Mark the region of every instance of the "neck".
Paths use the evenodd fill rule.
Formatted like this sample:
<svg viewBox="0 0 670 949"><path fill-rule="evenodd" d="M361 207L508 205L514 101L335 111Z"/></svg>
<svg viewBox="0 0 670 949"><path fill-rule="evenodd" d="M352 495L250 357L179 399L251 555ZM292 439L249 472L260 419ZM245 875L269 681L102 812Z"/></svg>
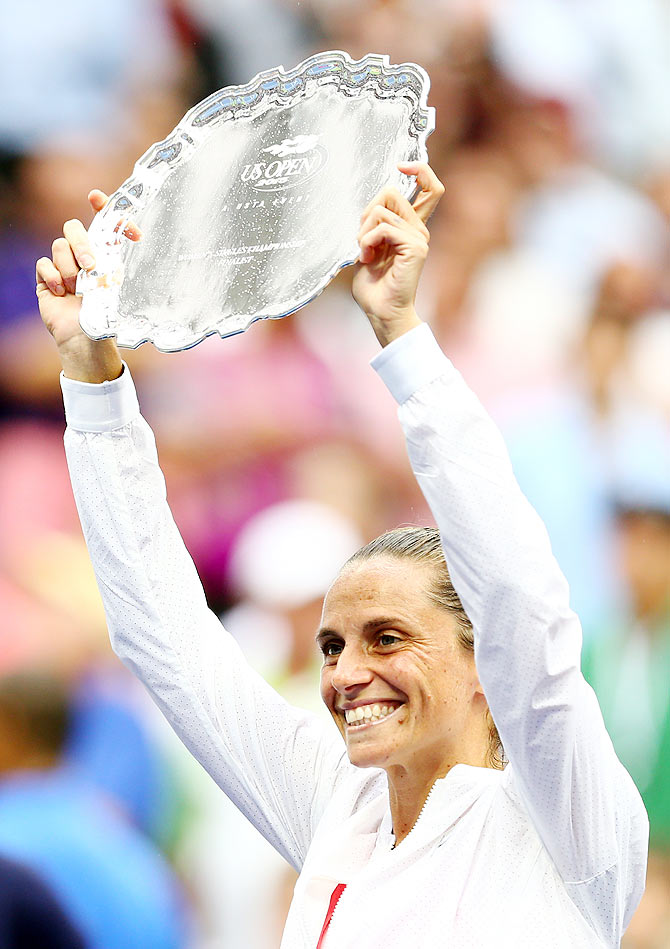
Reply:
<svg viewBox="0 0 670 949"><path fill-rule="evenodd" d="M428 797L436 781L447 773L439 775L427 783L425 780L417 782L412 780L412 775L402 769L394 769L395 773L387 772L389 783L389 800L396 846L410 833L417 821Z"/></svg>
<svg viewBox="0 0 670 949"><path fill-rule="evenodd" d="M410 769L398 765L387 768L387 776L389 787L389 800L396 846L407 837L416 824L429 795L437 780L444 778L456 764L466 764L477 767L490 767L486 751L480 748L472 754L457 756L452 760L442 761L440 765L419 772L414 768Z"/></svg>

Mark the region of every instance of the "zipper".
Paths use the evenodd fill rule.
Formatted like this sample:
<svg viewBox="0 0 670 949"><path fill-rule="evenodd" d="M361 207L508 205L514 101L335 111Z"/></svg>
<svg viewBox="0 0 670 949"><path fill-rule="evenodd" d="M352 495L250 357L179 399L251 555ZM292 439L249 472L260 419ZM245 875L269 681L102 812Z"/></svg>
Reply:
<svg viewBox="0 0 670 949"><path fill-rule="evenodd" d="M317 944L316 949L322 949L324 939L332 921L333 916L343 893L346 888L346 884L339 883L335 887L331 895L329 904L324 922L319 939Z"/></svg>
<svg viewBox="0 0 670 949"><path fill-rule="evenodd" d="M408 833L399 844L394 844L391 849L396 850L404 843L414 831L422 817L435 788L437 782L434 782L414 823Z"/></svg>
<svg viewBox="0 0 670 949"><path fill-rule="evenodd" d="M332 920L341 898L346 888L346 884L341 883L336 885L332 893L321 933L317 944L316 949L322 949L325 937L332 923ZM434 782L414 823L409 832L400 844L392 846L392 849L397 849L411 834L414 831L420 820L434 791L437 782Z"/></svg>

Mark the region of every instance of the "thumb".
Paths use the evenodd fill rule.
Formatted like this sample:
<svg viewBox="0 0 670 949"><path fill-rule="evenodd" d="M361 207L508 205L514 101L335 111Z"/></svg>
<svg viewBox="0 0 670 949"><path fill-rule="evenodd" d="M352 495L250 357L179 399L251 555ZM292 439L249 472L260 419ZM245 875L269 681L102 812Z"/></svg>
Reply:
<svg viewBox="0 0 670 949"><path fill-rule="evenodd" d="M105 206L109 199L108 195L98 189L94 189L89 193L88 198L91 207L96 213L102 210ZM142 231L132 222L125 222L122 217L114 230L118 230L123 223L124 225L123 234L129 239L136 242L142 239Z"/></svg>

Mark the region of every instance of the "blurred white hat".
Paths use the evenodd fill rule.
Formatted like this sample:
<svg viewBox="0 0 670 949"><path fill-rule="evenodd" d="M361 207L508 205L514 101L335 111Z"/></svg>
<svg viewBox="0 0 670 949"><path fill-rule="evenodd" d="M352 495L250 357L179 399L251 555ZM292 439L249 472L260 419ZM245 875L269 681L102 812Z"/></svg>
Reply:
<svg viewBox="0 0 670 949"><path fill-rule="evenodd" d="M356 526L336 510L318 502L298 499L281 502L262 511L250 519L240 533L233 548L231 563L231 578L240 595L269 608L285 609L301 605L324 595L343 564L364 542Z"/></svg>
<svg viewBox="0 0 670 949"><path fill-rule="evenodd" d="M578 12L571 3L566 4L560 0L508 0L491 7L491 38L494 55L505 74L518 86L540 98L555 99L573 106L591 97L593 85L599 66L599 48L584 28Z"/></svg>

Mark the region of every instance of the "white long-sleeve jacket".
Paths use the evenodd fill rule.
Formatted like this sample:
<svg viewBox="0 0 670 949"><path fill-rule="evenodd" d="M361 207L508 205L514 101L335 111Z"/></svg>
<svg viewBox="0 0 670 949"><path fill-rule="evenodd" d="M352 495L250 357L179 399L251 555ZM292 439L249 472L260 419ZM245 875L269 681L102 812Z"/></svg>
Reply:
<svg viewBox="0 0 670 949"><path fill-rule="evenodd" d="M475 655L479 676L510 762L504 772L459 764L435 784L413 831L394 849L385 773L375 769L359 770L349 763L339 733L310 714L291 707L248 667L238 648L207 607L197 574L171 517L151 431L141 416L128 370L117 380L94 387L62 378L68 425L65 440L76 500L105 605L114 649L144 682L184 743L265 837L300 871L281 949L315 949L334 886L346 883L324 940L324 949L430 949L434 947L536 949L617 946L644 887L648 825L641 798L615 755L593 693L580 674L581 630L543 526L516 484L500 434L424 325L388 345L372 363L398 401L412 466L438 524L452 579L475 630Z"/></svg>

